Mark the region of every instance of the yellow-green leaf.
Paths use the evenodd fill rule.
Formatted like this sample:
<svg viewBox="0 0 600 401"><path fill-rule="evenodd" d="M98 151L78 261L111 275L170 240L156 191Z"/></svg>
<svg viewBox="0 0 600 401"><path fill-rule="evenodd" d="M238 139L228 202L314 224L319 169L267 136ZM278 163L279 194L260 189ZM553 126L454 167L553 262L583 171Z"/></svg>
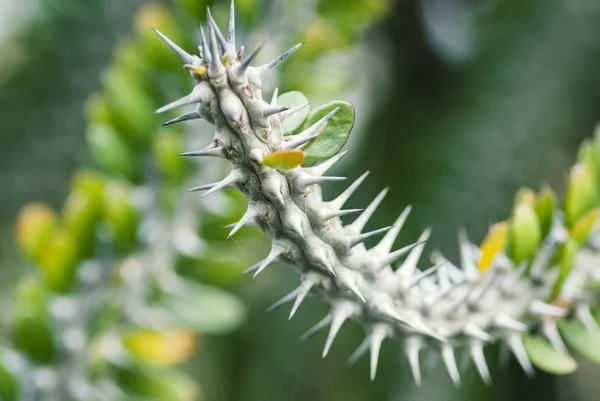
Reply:
<svg viewBox="0 0 600 401"><path fill-rule="evenodd" d="M198 343L198 337L191 332L183 329L156 330L150 329L136 328L125 332L122 337L123 345L133 354L140 359L147 362L158 365L173 365L181 363L188 359L196 350Z"/></svg>
<svg viewBox="0 0 600 401"><path fill-rule="evenodd" d="M538 249L541 239L541 230L539 221L534 209L534 205L528 201L522 201L516 205L514 209L510 227L511 254L515 263L519 264L533 255Z"/></svg>
<svg viewBox="0 0 600 401"><path fill-rule="evenodd" d="M576 222L570 232L570 236L574 239L580 244L582 244L586 242L588 238L591 231L600 215L600 211L598 209L594 209L583 216Z"/></svg>
<svg viewBox="0 0 600 401"><path fill-rule="evenodd" d="M27 205L19 212L15 224L15 234L17 242L24 256L34 261L39 262L39 258L44 245L57 225L57 217L53 210L45 204L36 202Z"/></svg>
<svg viewBox="0 0 600 401"><path fill-rule="evenodd" d="M565 212L568 226L572 228L576 221L593 208L597 206L598 202L598 197L595 174L589 165L578 163L572 169L569 177L569 181L565 203Z"/></svg>
<svg viewBox="0 0 600 401"><path fill-rule="evenodd" d="M578 353L590 361L600 365L600 334L591 332L588 330L581 324L577 322L563 320L558 323L559 330L562 337L570 348L574 349Z"/></svg>
<svg viewBox="0 0 600 401"><path fill-rule="evenodd" d="M305 154L302 150L298 149L294 149L292 150L287 150L275 152L271 154L264 157L262 164L269 167L279 169L291 169L297 167L301 165L305 159Z"/></svg>
<svg viewBox="0 0 600 401"><path fill-rule="evenodd" d="M541 229L541 237L545 238L549 231L552 225L553 216L557 203L557 197L553 190L545 185L541 190L536 200L535 206L535 210L539 220Z"/></svg>
<svg viewBox="0 0 600 401"><path fill-rule="evenodd" d="M495 257L505 247L508 231L508 222L500 222L491 227L491 228L481 245L481 256L479 262L479 270L483 272L487 270L491 265Z"/></svg>
<svg viewBox="0 0 600 401"><path fill-rule="evenodd" d="M530 334L523 335L523 341L527 354L534 366L543 371L553 374L561 375L573 373L577 369L577 364L574 358L569 355L557 350L550 344L541 338Z"/></svg>

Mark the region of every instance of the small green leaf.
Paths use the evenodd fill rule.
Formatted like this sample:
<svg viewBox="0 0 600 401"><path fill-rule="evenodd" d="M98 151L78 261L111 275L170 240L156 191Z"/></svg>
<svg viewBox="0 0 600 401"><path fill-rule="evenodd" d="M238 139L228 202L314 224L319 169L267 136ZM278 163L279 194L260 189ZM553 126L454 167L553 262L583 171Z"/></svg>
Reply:
<svg viewBox="0 0 600 401"><path fill-rule="evenodd" d="M536 214L533 205L529 202L524 200L516 204L511 221L510 232L511 248L514 261L517 265L529 258L538 250L541 239L541 232L540 223ZM533 202L536 201L534 196Z"/></svg>
<svg viewBox="0 0 600 401"><path fill-rule="evenodd" d="M559 322L558 327L562 337L569 347L573 348L578 353L593 363L600 364L600 335L589 331L582 324L575 322L563 320L564 321Z"/></svg>
<svg viewBox="0 0 600 401"><path fill-rule="evenodd" d="M282 124L282 128L285 135L296 134L299 128L305 121L309 113L309 107L304 107L285 119ZM299 91L290 91L292 92L287 92L281 95L277 98L277 106L285 106L291 108L307 105L309 101L303 93Z"/></svg>
<svg viewBox="0 0 600 401"><path fill-rule="evenodd" d="M181 287L174 293L162 294L157 303L169 312L172 325L178 327L184 327L203 334L216 335L229 333L240 325L245 318L245 311L241 302L232 295L220 289L188 281L182 281Z"/></svg>
<svg viewBox="0 0 600 401"><path fill-rule="evenodd" d="M542 188L536 201L535 210L541 225L541 232L542 238L545 238L550 230L552 223L553 214L557 203L557 199L556 195L552 189L546 186Z"/></svg>
<svg viewBox="0 0 600 401"><path fill-rule="evenodd" d="M527 334L523 337L523 341L527 354L535 366L539 369L548 373L555 374L568 374L572 373L576 370L577 366L576 360L569 355L557 350L548 343L539 337Z"/></svg>
<svg viewBox="0 0 600 401"><path fill-rule="evenodd" d="M302 131L315 123L337 107L340 108L328 122L324 131L319 137L312 141L303 149L306 154L306 158L302 166L311 166L319 161L327 159L337 154L345 144L352 128L354 124L355 114L354 108L351 103L343 101L332 101L316 108L312 109L302 127Z"/></svg>
<svg viewBox="0 0 600 401"><path fill-rule="evenodd" d="M598 193L596 185L596 179L595 174L591 167L587 164L577 163L571 170L569 178L569 182L565 202L565 212L568 227L572 228L575 223L584 215L593 208L598 205Z"/></svg>

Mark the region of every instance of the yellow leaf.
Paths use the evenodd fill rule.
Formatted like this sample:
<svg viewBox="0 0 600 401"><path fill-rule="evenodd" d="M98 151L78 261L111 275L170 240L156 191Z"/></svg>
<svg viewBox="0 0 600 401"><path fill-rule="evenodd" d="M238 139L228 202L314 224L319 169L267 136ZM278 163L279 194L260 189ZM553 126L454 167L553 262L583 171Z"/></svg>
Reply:
<svg viewBox="0 0 600 401"><path fill-rule="evenodd" d="M188 331L179 329L173 329L161 331L157 331L148 329L135 329L127 332L123 336L123 344L131 353L143 360L159 365L172 365L180 363L188 359L196 350L198 343L197 337L192 333Z"/></svg>
<svg viewBox="0 0 600 401"><path fill-rule="evenodd" d="M574 239L580 244L584 243L587 239L599 216L600 216L600 212L598 209L594 209L589 212L580 218L574 225L570 232L570 237Z"/></svg>
<svg viewBox="0 0 600 401"><path fill-rule="evenodd" d="M490 266L498 252L502 250L505 246L508 233L509 226L507 222L501 222L492 226L486 237L483 241L481 247L481 257L479 261L479 270L483 272L487 270Z"/></svg>
<svg viewBox="0 0 600 401"><path fill-rule="evenodd" d="M275 152L263 158L263 165L273 168L280 169L291 169L296 167L302 164L305 158L305 154L302 150L296 149L291 150L287 150Z"/></svg>

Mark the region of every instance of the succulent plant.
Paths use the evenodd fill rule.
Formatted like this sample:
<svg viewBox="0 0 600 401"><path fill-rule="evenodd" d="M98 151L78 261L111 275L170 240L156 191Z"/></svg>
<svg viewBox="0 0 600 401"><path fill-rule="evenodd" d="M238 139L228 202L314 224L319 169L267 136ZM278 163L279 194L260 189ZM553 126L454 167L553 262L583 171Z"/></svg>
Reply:
<svg viewBox="0 0 600 401"><path fill-rule="evenodd" d="M547 188L538 194L528 189L519 193L511 220L494 225L480 247L471 243L463 231L460 236L460 263L458 267L439 254L432 255L432 266L423 271L417 268L431 231L427 230L413 243L393 251L395 240L410 211L408 206L391 226L364 233L365 225L387 193L384 189L364 210L344 209L345 203L367 177L365 172L334 200L323 200L320 186L346 177L327 176L327 171L347 153L339 151L352 127L353 109L347 102L336 102L312 109L305 117L295 119L308 106L281 104L276 89L270 101L263 100L262 79L301 47L302 42L267 63L254 65L263 44L244 56L244 47L236 45L234 7L232 2L227 33L223 34L209 12L207 29L202 28L200 55L190 54L158 31L158 35L181 58L195 85L191 93L158 109L158 113L193 104L197 108L168 123L204 118L216 128L208 147L188 152L186 156L215 157L229 160L234 168L222 180L193 188L209 196L224 188L238 188L248 199L248 207L242 218L231 226L230 238L245 226L258 226L272 237L271 249L267 257L246 271L256 276L276 260L290 261L300 275L300 286L273 305L272 309L292 302L290 319L309 293L331 305L330 312L302 337L306 338L330 326L322 356L326 356L340 328L349 319L364 327L365 339L350 358L353 362L370 350L372 380L376 374L380 347L384 340L402 341L417 384L421 383L420 354L423 350L439 352L454 383L461 382L454 354L457 349L466 349L486 384L491 381L484 353L485 345L496 343L509 347L527 374L534 373L532 364L555 373L570 373L577 364L568 354L562 340L596 359L598 353L590 350L598 341L598 327L590 310L596 303L597 288L600 272L595 266L598 258L593 229L597 219L597 177L600 167L594 145L587 145L584 161L572 169L564 210L559 209L555 195ZM367 249L364 242L378 236L384 236L374 247ZM351 223L344 224L340 217L360 213ZM295 118L293 128L285 125Z"/></svg>

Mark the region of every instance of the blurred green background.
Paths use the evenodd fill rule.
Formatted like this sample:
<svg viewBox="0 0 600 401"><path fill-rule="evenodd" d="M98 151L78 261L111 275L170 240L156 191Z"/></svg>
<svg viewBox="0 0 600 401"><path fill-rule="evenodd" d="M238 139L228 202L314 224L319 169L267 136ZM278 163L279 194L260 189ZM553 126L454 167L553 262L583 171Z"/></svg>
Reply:
<svg viewBox="0 0 600 401"><path fill-rule="evenodd" d="M353 101L357 108L357 125L346 148L353 150L336 171L354 178L368 169L372 174L348 207L362 207L388 184L392 189L371 224L373 228L387 224L410 203L414 209L398 241L404 244L415 238L425 227L434 228L428 251L439 249L455 260L457 253L457 229L465 226L472 240L478 244L491 223L509 216L516 190L521 186L562 188L580 142L591 135L600 117L600 3L594 0L478 0L298 0L294 1L238 0L241 27L238 39L251 48L267 33L284 49L300 36L308 42L276 79L280 92L299 89L320 102L337 98ZM12 232L17 211L30 201L44 201L58 211L69 193L72 172L83 166L94 166L86 140L86 98L108 86L102 77L116 58L115 45L151 29L139 13L146 0L30 0L18 4L12 0L0 0L0 189L0 268L2 273L0 302L7 308L13 307L13 294L16 281L36 270L19 255ZM243 278L214 279L199 264L190 275L235 294L247 309L247 319L227 335L203 335L198 351L182 368L201 386L201 399L212 401L229 400L449 400L453 399L542 400L597 400L600 389L594 379L600 371L582 360L577 374L558 378L539 373L534 379L526 379L512 359L504 369L490 362L494 385L486 389L473 369L467 368L462 387L455 390L438 360L433 362L422 387L416 388L398 345L384 344L377 380L369 382L366 359L349 369L344 362L363 337L359 329L349 324L342 331L325 361L320 358L324 334L300 344L296 339L327 312L317 300L309 300L289 323L284 310L265 315L264 308L294 288L298 278L289 266L276 266L254 280ZM173 13L189 46L197 41L196 22L204 19L205 0L175 0L161 3ZM141 84L163 104L182 95L191 87L163 74ZM237 252L248 266L264 255L241 241L229 240L226 252ZM185 79L175 57L166 52L164 69ZM213 5L222 28L227 4L218 0ZM11 314L2 314L2 334L10 332ZM324 192L331 197L344 187L333 183ZM248 229L247 236L260 243L262 235ZM173 197L195 196L174 189ZM149 114L147 119L158 127L161 121ZM497 349L490 349L489 358L496 362ZM225 237L225 230L207 235Z"/></svg>

